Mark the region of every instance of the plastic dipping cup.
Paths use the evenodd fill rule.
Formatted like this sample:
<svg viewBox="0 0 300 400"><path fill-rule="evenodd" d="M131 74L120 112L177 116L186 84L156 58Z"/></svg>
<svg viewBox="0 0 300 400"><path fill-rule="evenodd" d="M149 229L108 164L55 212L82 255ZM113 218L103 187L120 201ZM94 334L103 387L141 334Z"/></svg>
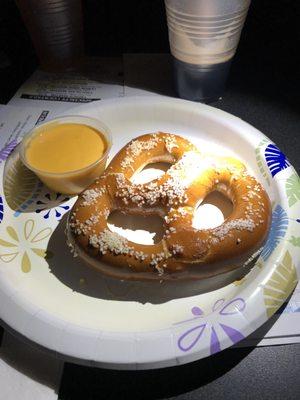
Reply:
<svg viewBox="0 0 300 400"><path fill-rule="evenodd" d="M170 48L174 59L174 69L175 85L179 96L186 99L207 102L218 100L224 90L232 59L236 51L251 0L165 0L168 26Z"/></svg>
<svg viewBox="0 0 300 400"><path fill-rule="evenodd" d="M98 177L102 174L106 166L108 156L112 143L110 131L100 120L82 116L64 116L39 125L32 130L24 137L19 150L20 157L25 166L36 174L39 178L47 187L56 192L73 195L81 192L85 189ZM31 165L26 154L30 145L38 135L51 135L51 131L54 132L52 128L68 126L67 124L75 124L80 126L84 129L88 128L98 133L104 144L104 152L99 153L99 158L89 164L79 168L70 170L68 169L64 172L49 172L48 170ZM49 158L50 164L53 159L53 153L50 152L45 155ZM62 146L63 141L62 137L60 142L58 135L57 146ZM70 149L66 148L65 153L69 151L68 156L70 158ZM63 130L61 135L63 135Z"/></svg>

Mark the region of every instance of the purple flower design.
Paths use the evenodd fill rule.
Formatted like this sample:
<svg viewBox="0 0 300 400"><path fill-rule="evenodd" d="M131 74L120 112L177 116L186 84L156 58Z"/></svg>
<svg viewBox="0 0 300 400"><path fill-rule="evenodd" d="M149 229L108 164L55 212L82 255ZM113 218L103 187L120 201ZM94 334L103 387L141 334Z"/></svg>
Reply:
<svg viewBox="0 0 300 400"><path fill-rule="evenodd" d="M16 146L18 142L16 141L18 140L14 139L12 141L7 144L6 144L4 148L0 150L0 164L3 160L4 162L9 156Z"/></svg>
<svg viewBox="0 0 300 400"><path fill-rule="evenodd" d="M64 202L68 201L70 198L63 195L59 193L46 193L43 197L43 199L41 200L36 201L36 205L40 207L36 209L36 213L40 213L42 214L44 219L48 219L50 217L51 213L54 213L57 220L60 220L63 214L70 209L70 206L62 204Z"/></svg>
<svg viewBox="0 0 300 400"><path fill-rule="evenodd" d="M210 341L210 353L213 354L218 352L221 350L221 346L216 329L217 325L221 328L234 344L238 342L244 338L244 335L240 331L233 327L220 322L216 322L212 323L205 320L205 314L199 307L195 306L191 309L193 316L194 317L184 322L199 319L199 323L186 331L180 336L177 342L178 347L181 351L186 352L190 350L202 339L204 332L209 329ZM234 299L226 303L224 299L220 299L215 302L212 308L212 313L208 314L211 315L217 313L224 317L234 315L238 315L244 311L246 304L242 298L234 298Z"/></svg>

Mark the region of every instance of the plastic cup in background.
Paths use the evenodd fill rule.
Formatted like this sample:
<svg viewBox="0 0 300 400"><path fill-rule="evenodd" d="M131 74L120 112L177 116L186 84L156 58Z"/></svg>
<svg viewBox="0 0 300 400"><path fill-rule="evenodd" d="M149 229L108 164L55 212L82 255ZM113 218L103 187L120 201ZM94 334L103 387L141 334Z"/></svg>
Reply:
<svg viewBox="0 0 300 400"><path fill-rule="evenodd" d="M81 0L15 0L34 45L41 67L46 70L55 71L70 69L77 66L80 62L84 54L83 39L83 32L82 15Z"/></svg>
<svg viewBox="0 0 300 400"><path fill-rule="evenodd" d="M191 100L205 102L211 102L219 99L224 90L232 59L235 54L251 0L165 0L169 37L170 48L174 59L174 69L176 89L180 97Z"/></svg>

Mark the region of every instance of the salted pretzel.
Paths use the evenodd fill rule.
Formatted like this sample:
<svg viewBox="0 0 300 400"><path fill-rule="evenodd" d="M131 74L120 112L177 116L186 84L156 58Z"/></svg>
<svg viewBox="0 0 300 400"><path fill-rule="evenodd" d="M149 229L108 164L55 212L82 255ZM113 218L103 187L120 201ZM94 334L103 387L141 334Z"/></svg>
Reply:
<svg viewBox="0 0 300 400"><path fill-rule="evenodd" d="M189 141L177 135L165 133L155 133L141 136L133 140L120 150L113 159L103 175L80 195L71 212L67 228L69 245L88 263L104 273L121 279L142 280L197 279L212 276L241 267L258 254L267 236L271 215L269 198L262 186L253 176L249 175L241 162L233 158L204 155ZM107 223L108 216L115 210L120 210L127 214L150 215L158 215L164 218L165 232L161 242L151 245L142 245L130 241L109 229ZM211 229L195 229L192 224L195 210L208 194L216 190L229 198L233 205L233 212L221 225ZM167 162L173 165L160 177L148 183L142 184L132 184L132 178L147 165L156 162Z"/></svg>

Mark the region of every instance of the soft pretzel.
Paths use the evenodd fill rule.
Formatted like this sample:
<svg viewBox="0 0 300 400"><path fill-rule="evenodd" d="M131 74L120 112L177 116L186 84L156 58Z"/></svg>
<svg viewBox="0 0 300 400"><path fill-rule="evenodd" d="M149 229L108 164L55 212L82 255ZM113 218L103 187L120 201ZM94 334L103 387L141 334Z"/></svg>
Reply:
<svg viewBox="0 0 300 400"><path fill-rule="evenodd" d="M180 136L164 133L156 133L141 136L133 140L117 153L103 175L80 195L71 212L68 223L68 240L70 245L88 263L104 273L123 279L139 280L198 279L219 274L242 266L257 254L265 241L269 228L271 212L269 198L260 183L252 176L248 174L243 164L235 159L201 154L193 144ZM109 230L107 223L108 217L113 210L120 210L126 214L158 215L164 218L165 232L161 242L151 245L144 245L131 242L118 234ZM217 228L196 230L192 225L195 210L208 194L215 190L220 191L233 202L233 210L230 216ZM147 165L154 162L168 162L173 164L164 175L146 184L135 184L131 182L132 177Z"/></svg>

